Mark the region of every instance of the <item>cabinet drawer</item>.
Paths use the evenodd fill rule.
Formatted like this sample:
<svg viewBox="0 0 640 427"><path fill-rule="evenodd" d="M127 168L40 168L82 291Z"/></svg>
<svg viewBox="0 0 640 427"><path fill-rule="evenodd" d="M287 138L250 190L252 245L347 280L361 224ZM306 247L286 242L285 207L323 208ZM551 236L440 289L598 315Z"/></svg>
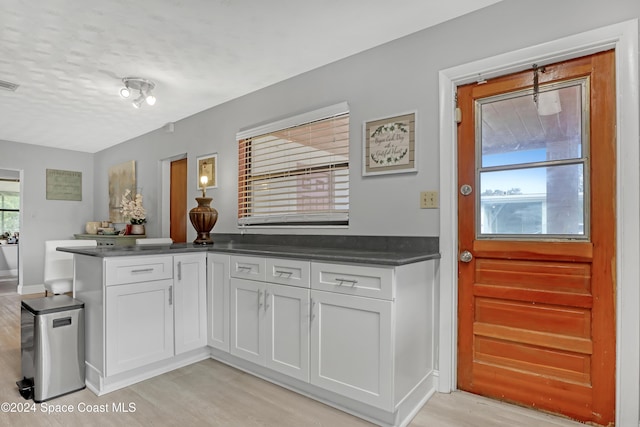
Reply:
<svg viewBox="0 0 640 427"><path fill-rule="evenodd" d="M265 259L260 257L244 256L230 256L230 277L249 279L259 281L265 281Z"/></svg>
<svg viewBox="0 0 640 427"><path fill-rule="evenodd" d="M333 292L390 300L394 299L393 279L394 281L394 272L393 268L372 267L368 266L336 264L322 263L311 262L311 287L315 289Z"/></svg>
<svg viewBox="0 0 640 427"><path fill-rule="evenodd" d="M131 258L111 259L106 260L106 286L131 283L152 281L173 278L173 258L170 256L160 256L158 257L135 257Z"/></svg>
<svg viewBox="0 0 640 427"><path fill-rule="evenodd" d="M266 258L266 281L269 282L308 288L310 287L310 262L287 259L282 259Z"/></svg>

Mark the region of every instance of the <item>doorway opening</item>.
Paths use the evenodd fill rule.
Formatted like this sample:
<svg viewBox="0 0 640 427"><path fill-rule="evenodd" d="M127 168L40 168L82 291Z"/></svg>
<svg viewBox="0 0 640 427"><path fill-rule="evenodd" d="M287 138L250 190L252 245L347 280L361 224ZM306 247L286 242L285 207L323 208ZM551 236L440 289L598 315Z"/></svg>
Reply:
<svg viewBox="0 0 640 427"><path fill-rule="evenodd" d="M20 278L19 253L19 247L21 216L21 204L22 206L20 171L16 170L0 169L0 296L4 295L15 294L18 290Z"/></svg>

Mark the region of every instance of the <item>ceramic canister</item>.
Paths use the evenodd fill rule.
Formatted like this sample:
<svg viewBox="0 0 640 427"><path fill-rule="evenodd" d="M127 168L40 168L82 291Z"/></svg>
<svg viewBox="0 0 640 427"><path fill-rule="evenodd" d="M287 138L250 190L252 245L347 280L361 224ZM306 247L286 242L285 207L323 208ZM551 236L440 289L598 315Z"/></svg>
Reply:
<svg viewBox="0 0 640 427"><path fill-rule="evenodd" d="M97 234L98 229L101 225L101 222L95 221L91 221L86 223L86 225L85 230L87 234Z"/></svg>

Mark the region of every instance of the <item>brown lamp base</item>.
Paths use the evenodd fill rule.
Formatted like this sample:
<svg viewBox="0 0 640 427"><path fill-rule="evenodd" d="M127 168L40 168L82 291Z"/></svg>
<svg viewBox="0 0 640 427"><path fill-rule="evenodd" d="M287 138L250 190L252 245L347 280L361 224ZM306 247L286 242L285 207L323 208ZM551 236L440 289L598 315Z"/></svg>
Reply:
<svg viewBox="0 0 640 427"><path fill-rule="evenodd" d="M197 238L193 242L194 244L205 245L213 244L214 243L210 236L210 231L214 226L217 221L218 215L218 211L210 206L212 198L202 197L197 197L198 206L192 209L189 213L190 220L194 228L198 234Z"/></svg>

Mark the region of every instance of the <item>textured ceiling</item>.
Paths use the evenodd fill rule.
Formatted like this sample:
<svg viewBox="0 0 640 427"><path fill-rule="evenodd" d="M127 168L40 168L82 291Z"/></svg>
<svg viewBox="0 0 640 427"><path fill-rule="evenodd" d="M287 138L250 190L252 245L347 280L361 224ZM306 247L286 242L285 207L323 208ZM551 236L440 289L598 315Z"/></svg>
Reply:
<svg viewBox="0 0 640 427"><path fill-rule="evenodd" d="M20 84L15 93L0 89L0 139L88 152L96 152L229 100L326 64L494 3L499 0L117 0L2 0L0 11L0 80ZM138 76L156 81L157 104L137 110L117 95L124 76Z"/></svg>

